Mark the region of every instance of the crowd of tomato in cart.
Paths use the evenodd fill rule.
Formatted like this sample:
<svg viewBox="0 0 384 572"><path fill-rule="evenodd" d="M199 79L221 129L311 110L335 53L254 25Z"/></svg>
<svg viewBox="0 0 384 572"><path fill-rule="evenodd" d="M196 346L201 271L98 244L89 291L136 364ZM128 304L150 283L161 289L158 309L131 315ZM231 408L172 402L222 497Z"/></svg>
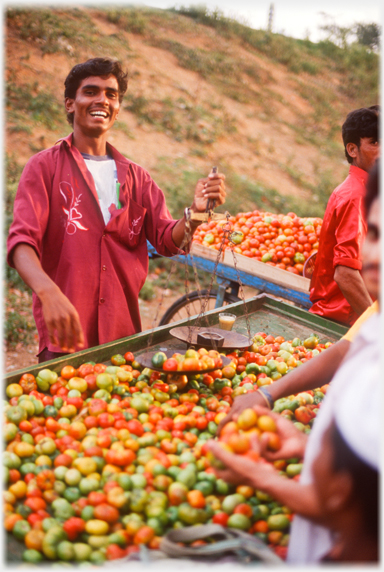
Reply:
<svg viewBox="0 0 384 572"><path fill-rule="evenodd" d="M230 365L190 377L176 371L163 373L142 368L132 353L112 356L111 365L86 363L76 369L67 364L59 374L44 368L36 377L25 373L18 382L7 387L8 404L5 408L4 436L7 443L4 461L6 484L4 495L4 524L6 529L25 545L23 561L35 563L55 560L68 561L90 561L97 564L125 556L145 544L150 548L159 548L162 536L171 528L210 522L241 529L257 535L284 559L286 553L292 516L289 510L264 493L247 486L234 487L215 477L205 442L216 434L218 424L226 415L236 396L269 384L326 348L314 334L303 341L298 338L288 341L258 332L249 351L229 353ZM271 418L258 418L247 409L237 428L225 426L220 437L237 454L253 456L246 436L248 430L271 438L271 447L279 447ZM293 420L299 429L308 432L326 391L326 387L276 401L274 410ZM301 469L301 459L277 462L276 467L290 478L297 479Z"/></svg>
<svg viewBox="0 0 384 572"><path fill-rule="evenodd" d="M255 210L245 213L239 213L235 216L230 216L228 220L231 232L235 231L230 242L228 234L224 232L228 228L227 221L212 221L201 225L194 233L193 241L204 246L218 250L222 244L224 249L233 248L234 252L300 275L302 274L305 261L311 255L317 252L322 222L322 218L302 218L291 212L286 215L259 211Z"/></svg>

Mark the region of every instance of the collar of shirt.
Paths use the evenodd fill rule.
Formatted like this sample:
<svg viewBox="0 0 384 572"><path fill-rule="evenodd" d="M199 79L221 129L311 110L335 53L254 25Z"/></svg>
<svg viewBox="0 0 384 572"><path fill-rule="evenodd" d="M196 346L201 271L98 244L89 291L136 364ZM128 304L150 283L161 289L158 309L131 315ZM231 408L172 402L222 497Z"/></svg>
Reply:
<svg viewBox="0 0 384 572"><path fill-rule="evenodd" d="M129 169L129 165L133 162L125 157L110 144L107 141L107 155L114 159L116 164L118 177L118 181L125 181ZM73 133L70 133L69 135L56 141L55 145L62 143L66 145L70 148L75 159L81 157L81 153L73 144ZM89 183L86 173L83 173L87 182ZM84 167L87 172L87 169L84 163ZM81 163L78 162L80 167L81 169Z"/></svg>
<svg viewBox="0 0 384 572"><path fill-rule="evenodd" d="M368 172L354 165L350 165L349 172L349 174L354 176L362 180L363 184L366 185L368 180L368 176L369 176Z"/></svg>

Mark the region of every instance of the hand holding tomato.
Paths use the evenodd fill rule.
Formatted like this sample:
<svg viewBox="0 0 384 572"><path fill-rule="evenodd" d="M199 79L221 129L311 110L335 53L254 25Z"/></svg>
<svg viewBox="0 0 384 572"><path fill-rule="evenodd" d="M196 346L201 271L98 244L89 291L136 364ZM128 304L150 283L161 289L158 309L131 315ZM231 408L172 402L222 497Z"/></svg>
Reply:
<svg viewBox="0 0 384 572"><path fill-rule="evenodd" d="M260 455L271 462L278 460L296 457L303 458L307 440L307 435L298 430L291 421L272 411L264 407L255 406L254 409L258 415L264 415L266 414L275 421L277 429L277 433L280 439L280 447L277 452L271 451L268 447L268 439L261 436L260 440Z"/></svg>
<svg viewBox="0 0 384 572"><path fill-rule="evenodd" d="M84 336L77 311L73 305L57 286L52 283L52 287L40 294L39 298L42 304L43 315L48 331L51 343L59 346L63 352L69 352L71 353L84 346Z"/></svg>
<svg viewBox="0 0 384 572"><path fill-rule="evenodd" d="M213 468L214 472L218 478L222 479L227 482L236 485L247 485L262 490L272 475L277 475L276 469L270 464L262 460L255 461L248 457L231 453L224 449L219 442L210 439L207 443L207 449L226 467L222 469ZM252 449L256 454L261 449L257 437L251 438L252 445Z"/></svg>
<svg viewBox="0 0 384 572"><path fill-rule="evenodd" d="M245 409L256 406L261 406L265 405L265 399L258 391L241 395L236 397L232 406L228 414L220 422L217 430L216 435L220 435L220 433L225 424L226 424L241 413Z"/></svg>

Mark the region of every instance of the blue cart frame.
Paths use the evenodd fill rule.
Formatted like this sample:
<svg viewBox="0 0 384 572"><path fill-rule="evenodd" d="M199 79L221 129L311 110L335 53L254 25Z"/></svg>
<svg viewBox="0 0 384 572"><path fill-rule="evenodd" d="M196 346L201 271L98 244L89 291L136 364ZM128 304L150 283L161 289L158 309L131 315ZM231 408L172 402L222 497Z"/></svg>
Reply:
<svg viewBox="0 0 384 572"><path fill-rule="evenodd" d="M312 304L309 298L309 293L302 292L289 287L283 287L252 274L250 274L241 270L237 271L234 267L218 263L216 271L216 277L218 285L218 293L216 298L215 309L223 306L224 295L229 287L234 295L238 295L239 288L238 279L239 274L242 284L256 289L263 293L287 300L306 309L310 308ZM212 274L215 268L215 262L199 256L193 255L193 262L197 268ZM185 265L185 258L188 265L192 266L192 259L190 255L178 255L171 258ZM148 242L148 250L150 258L157 258L161 256L156 251Z"/></svg>

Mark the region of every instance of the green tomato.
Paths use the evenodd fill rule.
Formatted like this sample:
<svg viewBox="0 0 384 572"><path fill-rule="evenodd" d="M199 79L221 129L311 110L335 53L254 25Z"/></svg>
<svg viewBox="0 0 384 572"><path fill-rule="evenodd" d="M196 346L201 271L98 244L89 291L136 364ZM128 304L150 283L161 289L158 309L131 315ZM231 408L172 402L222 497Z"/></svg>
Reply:
<svg viewBox="0 0 384 572"><path fill-rule="evenodd" d="M73 487L79 484L82 478L82 474L79 470L75 468L72 468L65 472L64 479L65 483L70 486Z"/></svg>
<svg viewBox="0 0 384 572"><path fill-rule="evenodd" d="M244 496L238 493L234 493L234 494L229 495L223 500L222 505L222 510L228 514L232 514L237 505L245 502L245 500L246 500Z"/></svg>
<svg viewBox="0 0 384 572"><path fill-rule="evenodd" d="M266 262L271 261L272 257L272 253L268 252L264 254L261 258L261 262L265 263Z"/></svg>
<svg viewBox="0 0 384 572"><path fill-rule="evenodd" d="M101 399L107 402L108 404L111 400L111 396L110 392L104 389L100 389L94 393L93 397L97 399Z"/></svg>
<svg viewBox="0 0 384 572"><path fill-rule="evenodd" d="M13 452L5 451L3 454L3 465L9 469L19 469L20 465L21 465L21 459L14 453Z"/></svg>
<svg viewBox="0 0 384 572"><path fill-rule="evenodd" d="M302 469L302 463L290 463L292 464L288 464L285 470L286 470L286 472L289 477L293 477L300 474ZM296 425L295 422L294 425Z"/></svg>
<svg viewBox="0 0 384 572"><path fill-rule="evenodd" d="M6 423L3 429L3 436L5 440L7 443L11 441L15 438L18 431L18 426L14 423Z"/></svg>
<svg viewBox="0 0 384 572"><path fill-rule="evenodd" d="M131 511L139 513L143 512L145 508L147 501L148 497L148 493L142 489L133 489L131 494L130 501L130 507ZM128 494L130 493L125 493Z"/></svg>
<svg viewBox="0 0 384 572"><path fill-rule="evenodd" d="M252 517L254 521L261 520L267 520L268 516L270 515L270 511L267 505L263 504L259 504L253 507L253 513Z"/></svg>
<svg viewBox="0 0 384 572"><path fill-rule="evenodd" d="M258 375L260 372L260 367L255 363L248 363L245 370L247 375L252 374ZM235 378L232 379L232 385L233 383ZM240 383L240 380L237 381Z"/></svg>
<svg viewBox="0 0 384 572"><path fill-rule="evenodd" d="M97 375L96 380L96 384L98 388L109 392L109 394L112 390L114 385L113 381L113 378L109 373L105 372Z"/></svg>
<svg viewBox="0 0 384 572"><path fill-rule="evenodd" d="M75 510L67 499L59 498L54 500L51 504L52 510L53 508L55 518L62 520L68 520L70 517L75 515Z"/></svg>
<svg viewBox="0 0 384 572"><path fill-rule="evenodd" d="M27 419L28 415L27 411L22 407L18 405L14 406L12 406L8 408L5 412L7 420L17 425L17 427L20 423L20 422Z"/></svg>
<svg viewBox="0 0 384 572"><path fill-rule="evenodd" d="M194 486L197 480L196 474L194 471L186 469L182 469L176 478L176 481L185 485L189 490L193 489Z"/></svg>
<svg viewBox="0 0 384 572"><path fill-rule="evenodd" d="M33 564L37 564L41 562L43 559L43 555L38 550L32 549L26 549L28 550L24 550L22 557L23 561L29 563Z"/></svg>
<svg viewBox="0 0 384 572"><path fill-rule="evenodd" d="M106 557L105 553L100 550L96 550L91 553L89 560L92 564L99 565L103 565L106 561Z"/></svg>
<svg viewBox="0 0 384 572"><path fill-rule="evenodd" d="M81 493L79 489L76 487L68 487L62 492L64 499L65 499L70 503L72 503L76 501L81 497Z"/></svg>
<svg viewBox="0 0 384 572"><path fill-rule="evenodd" d="M69 469L65 466L59 466L54 468L54 472L55 478L61 481L63 481L65 480L65 476Z"/></svg>
<svg viewBox="0 0 384 572"><path fill-rule="evenodd" d="M56 480L53 487L54 491L60 495L61 497L66 489L66 486L64 482L59 480Z"/></svg>
<svg viewBox="0 0 384 572"><path fill-rule="evenodd" d="M52 385L56 382L58 378L58 374L48 369L44 369L40 371L39 370L36 380L38 386L39 388L39 381L48 383L48 387Z"/></svg>
<svg viewBox="0 0 384 572"><path fill-rule="evenodd" d="M214 489L214 485L212 482L205 480L201 481L199 481L195 484L194 488L195 490L199 490L205 497L209 495L213 494Z"/></svg>
<svg viewBox="0 0 384 572"><path fill-rule="evenodd" d="M286 515L279 513L281 514L275 514L268 517L267 522L268 526L270 530L281 530L279 531L286 530L290 525L290 521Z"/></svg>
<svg viewBox="0 0 384 572"><path fill-rule="evenodd" d="M77 542L73 544L74 554L74 559L79 562L89 560L90 557L92 553L92 549L89 545L84 543Z"/></svg>
<svg viewBox="0 0 384 572"><path fill-rule="evenodd" d="M81 512L81 516L82 520L86 521L91 520L94 518L94 507L90 505L86 505Z"/></svg>
<svg viewBox="0 0 384 572"><path fill-rule="evenodd" d="M66 540L62 540L57 546L57 558L60 560L66 561L70 561L74 559L75 555L75 553L72 542Z"/></svg>
<svg viewBox="0 0 384 572"><path fill-rule="evenodd" d="M165 353L161 351L157 352L156 352L152 358L152 365L157 368L162 368L164 361L166 361L167 357Z"/></svg>
<svg viewBox="0 0 384 572"><path fill-rule="evenodd" d="M22 516L23 519L27 519L30 514L32 513L32 509L25 505L20 505L17 507L15 512L21 516Z"/></svg>
<svg viewBox="0 0 384 572"><path fill-rule="evenodd" d="M249 530L252 524L251 521L246 515L238 513L238 514L235 513L230 516L227 523L228 528L234 528L247 531L248 530Z"/></svg>
<svg viewBox="0 0 384 572"><path fill-rule="evenodd" d="M44 405L42 401L34 397L31 397L31 400L35 408L35 415L40 415L43 411L45 406Z"/></svg>
<svg viewBox="0 0 384 572"><path fill-rule="evenodd" d="M97 491L100 487L100 485L99 481L95 478L82 478L78 485L80 491L82 495L87 495L91 492L93 491Z"/></svg>
<svg viewBox="0 0 384 572"><path fill-rule="evenodd" d="M220 495L228 495L230 491L230 485L224 481L225 480L219 478L216 482L216 492Z"/></svg>
<svg viewBox="0 0 384 572"><path fill-rule="evenodd" d="M208 520L209 516L207 512L202 509L194 508L188 503L181 503L178 508L178 517L180 521L187 525L202 524Z"/></svg>
<svg viewBox="0 0 384 572"><path fill-rule="evenodd" d="M304 264L305 260L303 253L297 252L296 252L294 256L294 262L297 263Z"/></svg>
<svg viewBox="0 0 384 572"><path fill-rule="evenodd" d="M147 480L144 475L138 474L137 473L130 476L132 487L135 489L144 489L147 485Z"/></svg>
<svg viewBox="0 0 384 572"><path fill-rule="evenodd" d="M244 238L244 234L240 231L234 230L236 231L232 231L229 235L229 239L232 243L236 244L240 244L243 240Z"/></svg>
<svg viewBox="0 0 384 572"><path fill-rule="evenodd" d="M28 532L31 530L31 526L27 520L20 520L15 523L13 528L12 531L13 535L19 540L23 540Z"/></svg>
<svg viewBox="0 0 384 572"><path fill-rule="evenodd" d="M211 233L207 233L204 237L203 241L209 244L211 244L213 243L215 238L213 234Z"/></svg>
<svg viewBox="0 0 384 572"><path fill-rule="evenodd" d="M135 409L140 413L147 413L149 409L149 404L147 400L141 397L137 397L135 396L131 399L131 403L130 406L134 409Z"/></svg>
<svg viewBox="0 0 384 572"><path fill-rule="evenodd" d="M50 417L56 418L58 415L58 411L56 407L52 405L47 405L46 407L45 405L43 412L43 416L47 418Z"/></svg>

